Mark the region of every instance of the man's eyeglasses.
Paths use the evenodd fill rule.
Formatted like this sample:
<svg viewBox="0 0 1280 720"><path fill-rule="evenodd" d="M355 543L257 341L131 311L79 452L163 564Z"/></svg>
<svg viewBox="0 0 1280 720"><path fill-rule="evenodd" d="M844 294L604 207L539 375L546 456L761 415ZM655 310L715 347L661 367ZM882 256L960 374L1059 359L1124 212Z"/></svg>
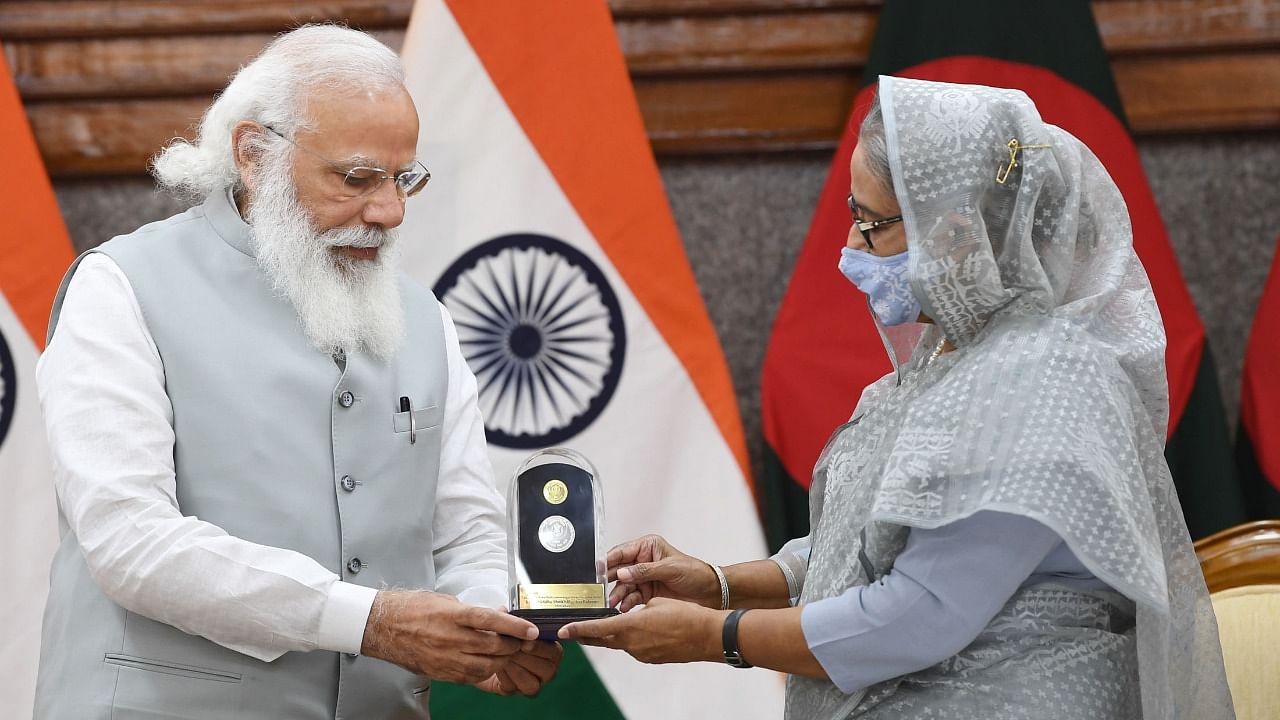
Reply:
<svg viewBox="0 0 1280 720"><path fill-rule="evenodd" d="M884 226L900 222L904 219L901 215L874 221L864 221L860 219L858 215L859 210L854 197L851 192L847 198L847 204L852 216L853 225L860 231L869 249L875 249L871 237L871 232Z"/></svg>
<svg viewBox="0 0 1280 720"><path fill-rule="evenodd" d="M264 129L285 140L295 147L328 164L333 172L343 176L342 192L346 197L355 198L371 194L380 188L386 180L393 180L398 192L405 197L413 196L425 188L431 177L430 171L418 161L414 162L415 167L392 174L381 168L363 166L346 169L341 164L328 159L305 147L271 127L263 125Z"/></svg>

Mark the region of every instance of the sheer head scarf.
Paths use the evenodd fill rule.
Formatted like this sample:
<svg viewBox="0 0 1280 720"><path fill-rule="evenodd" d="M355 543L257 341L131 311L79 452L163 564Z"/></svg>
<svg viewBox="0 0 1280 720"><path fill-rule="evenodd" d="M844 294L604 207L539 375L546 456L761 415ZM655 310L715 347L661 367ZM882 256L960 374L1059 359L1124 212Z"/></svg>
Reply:
<svg viewBox="0 0 1280 720"><path fill-rule="evenodd" d="M873 581L865 567L885 572L902 545L904 527L939 527L984 509L1030 516L1054 530L1093 574L1136 603L1140 690L1144 719L1231 717L1230 704L1212 610L1163 455L1168 406L1162 323L1149 282L1132 246L1130 224L1122 195L1096 157L1073 136L1041 120L1032 102L1021 91L882 77L879 90L892 177L910 249L909 279L926 315L937 323L925 332L900 382L892 374L865 389L851 424L837 431L819 459L811 491L812 551L800 599L809 603ZM789 687L788 717L844 717L867 709L829 684L792 677ZM929 351L945 337L958 349L935 359ZM868 692L867 702L894 693L894 683Z"/></svg>

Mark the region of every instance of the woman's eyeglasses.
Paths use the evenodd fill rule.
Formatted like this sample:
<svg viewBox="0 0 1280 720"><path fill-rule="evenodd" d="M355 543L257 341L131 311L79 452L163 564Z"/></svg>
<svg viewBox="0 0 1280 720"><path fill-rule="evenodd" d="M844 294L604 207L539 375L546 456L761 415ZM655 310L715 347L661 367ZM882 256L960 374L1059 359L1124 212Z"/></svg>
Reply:
<svg viewBox="0 0 1280 720"><path fill-rule="evenodd" d="M860 219L858 215L859 209L851 192L847 198L847 204L852 216L853 225L862 235L869 249L875 249L871 237L871 232L884 226L900 222L904 219L901 215L874 221L864 221Z"/></svg>

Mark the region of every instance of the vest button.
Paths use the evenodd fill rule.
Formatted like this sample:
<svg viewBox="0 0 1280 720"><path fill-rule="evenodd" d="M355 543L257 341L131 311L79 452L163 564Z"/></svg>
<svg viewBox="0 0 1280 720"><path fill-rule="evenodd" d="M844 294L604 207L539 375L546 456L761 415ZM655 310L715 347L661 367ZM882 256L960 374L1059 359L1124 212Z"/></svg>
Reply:
<svg viewBox="0 0 1280 720"><path fill-rule="evenodd" d="M358 574L364 565L359 558L353 558L348 561L347 568L351 574Z"/></svg>
<svg viewBox="0 0 1280 720"><path fill-rule="evenodd" d="M341 487L348 492L353 492L356 487L357 483L350 475L344 475L341 479Z"/></svg>
<svg viewBox="0 0 1280 720"><path fill-rule="evenodd" d="M338 400L340 405L345 408L349 408L353 405L355 398L353 394L349 391L343 391L339 396Z"/></svg>

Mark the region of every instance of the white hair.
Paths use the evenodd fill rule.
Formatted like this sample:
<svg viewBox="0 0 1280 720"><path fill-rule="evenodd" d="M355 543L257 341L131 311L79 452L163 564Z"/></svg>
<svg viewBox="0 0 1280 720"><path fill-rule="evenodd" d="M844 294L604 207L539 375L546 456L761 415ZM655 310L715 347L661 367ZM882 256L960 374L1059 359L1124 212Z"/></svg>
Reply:
<svg viewBox="0 0 1280 720"><path fill-rule="evenodd" d="M860 127L858 142L863 148L865 165L870 174L878 181L881 187L891 195L895 195L887 144L886 132L878 90L873 99L873 103Z"/></svg>
<svg viewBox="0 0 1280 720"><path fill-rule="evenodd" d="M393 90L404 86L404 71L399 58L390 48L363 32L332 24L308 24L277 37L251 62L240 69L202 117L196 142L177 139L157 154L152 161L152 172L160 185L173 194L197 201L239 183L239 176L232 149L232 131L238 122L251 119L288 136L308 126L307 98L317 91L346 91ZM259 140L266 145L285 141L265 135Z"/></svg>
<svg viewBox="0 0 1280 720"><path fill-rule="evenodd" d="M296 310L301 328L313 347L328 354L340 349L350 352L363 352L386 362L395 355L404 338L404 313L398 286L398 244L396 231L374 224L318 230L299 201L291 179L290 145L280 143L261 154L261 184L248 208L246 218L252 227L255 258L278 296L286 298ZM375 260L358 260L333 252L343 246L358 248L378 248Z"/></svg>

